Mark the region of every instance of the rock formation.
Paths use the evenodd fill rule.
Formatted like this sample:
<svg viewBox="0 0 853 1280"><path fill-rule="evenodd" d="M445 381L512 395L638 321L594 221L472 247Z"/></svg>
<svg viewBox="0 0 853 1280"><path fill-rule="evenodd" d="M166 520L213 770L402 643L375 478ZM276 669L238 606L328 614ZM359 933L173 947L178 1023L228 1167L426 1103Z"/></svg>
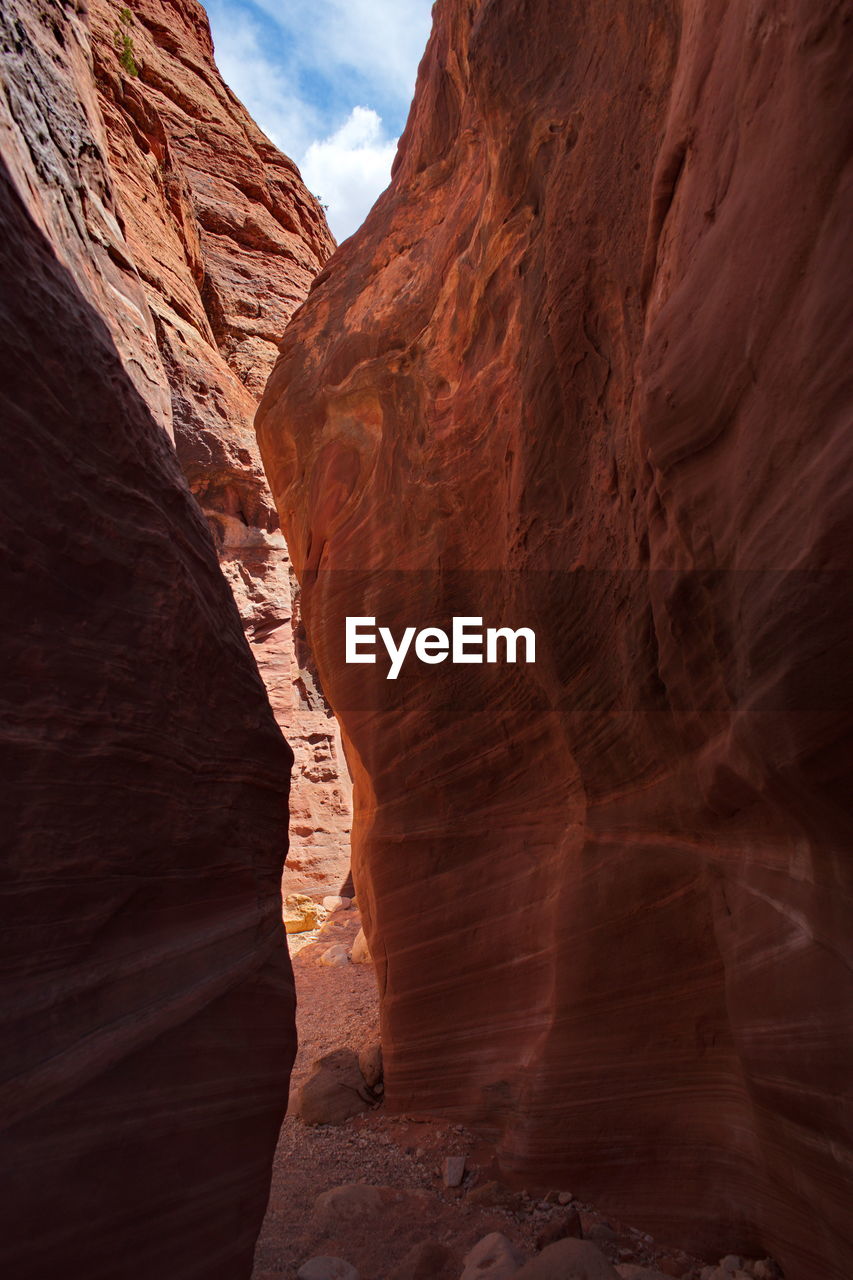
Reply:
<svg viewBox="0 0 853 1280"><path fill-rule="evenodd" d="M0 1271L23 1280L86 1276L87 1280L235 1280L250 1273L294 1051L293 986L281 915L280 879L287 838L287 791L292 755L277 727L208 532L170 443L171 403L158 326L128 240L95 92L88 25L79 9L42 0L10 1L0 15L0 273L0 406L3 420L0 595L5 622L0 667L3 862L2 1125L3 1222Z"/></svg>
<svg viewBox="0 0 853 1280"><path fill-rule="evenodd" d="M339 889L349 873L350 787L336 723L323 697L304 638L295 579L260 461L252 420L284 328L334 246L319 204L303 185L294 164L264 136L218 75L206 13L196 0L139 0L126 10L112 0L90 0L95 74L119 216L155 326L161 360L169 383L176 448L191 489L205 513L277 718L296 754L291 803L291 847L285 879L287 889ZM125 35L131 42L137 76L128 74L119 57Z"/></svg>
<svg viewBox="0 0 853 1280"><path fill-rule="evenodd" d="M496 1136L505 1174L565 1186L675 1243L776 1254L791 1280L842 1280L853 1272L849 1207L852 1134L841 1107L851 1060L849 805L851 673L847 637L851 527L849 184L850 16L833 0L721 6L685 1L441 0L390 189L321 275L289 330L257 418L262 453L302 587L305 621L324 687L342 720L355 782L354 875L383 994L383 1045L389 1105L467 1119ZM343 661L343 616L372 615L395 631L467 614L538 633L536 666L407 666L399 679Z"/></svg>

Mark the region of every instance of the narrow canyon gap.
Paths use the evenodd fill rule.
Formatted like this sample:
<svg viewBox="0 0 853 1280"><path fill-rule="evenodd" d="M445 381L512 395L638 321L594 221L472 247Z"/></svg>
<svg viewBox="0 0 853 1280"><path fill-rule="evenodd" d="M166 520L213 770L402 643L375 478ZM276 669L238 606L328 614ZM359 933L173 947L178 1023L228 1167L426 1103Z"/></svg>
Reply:
<svg viewBox="0 0 853 1280"><path fill-rule="evenodd" d="M506 1175L560 1184L690 1248L772 1252L792 1280L845 1280L851 1273L849 1078L851 1047L849 736L850 438L849 148L851 24L847 7L825 0L766 5L554 0L440 0L390 189L320 275L289 329L256 419L262 454L302 588L305 618L322 681L343 725L355 781L354 872L382 991L387 1103L463 1119L493 1134ZM342 661L345 615L373 615L394 630L442 622L455 611L537 631L535 669L413 668L396 681Z"/></svg>

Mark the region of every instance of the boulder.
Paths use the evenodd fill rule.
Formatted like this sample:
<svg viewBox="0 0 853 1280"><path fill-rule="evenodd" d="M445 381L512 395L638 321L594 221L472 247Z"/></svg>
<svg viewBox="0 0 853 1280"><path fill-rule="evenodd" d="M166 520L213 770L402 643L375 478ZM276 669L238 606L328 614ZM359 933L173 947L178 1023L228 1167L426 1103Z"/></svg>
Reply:
<svg viewBox="0 0 853 1280"><path fill-rule="evenodd" d="M351 958L353 962L363 964L371 962L371 957L366 938L363 928L360 928L352 945L351 954Z"/></svg>
<svg viewBox="0 0 853 1280"><path fill-rule="evenodd" d="M306 894L293 893L287 895L284 900L284 918L285 926L287 934L311 931L319 927L326 918L326 909Z"/></svg>
<svg viewBox="0 0 853 1280"><path fill-rule="evenodd" d="M739 1256L730 1254L723 1257L717 1265L704 1268L702 1272L702 1280L754 1280L754 1272L752 1266L746 1260Z"/></svg>
<svg viewBox="0 0 853 1280"><path fill-rule="evenodd" d="M347 1119L369 1109L371 1097L359 1068L357 1056L352 1050L341 1048L318 1059L293 1100L292 1113L308 1125L341 1124Z"/></svg>
<svg viewBox="0 0 853 1280"><path fill-rule="evenodd" d="M318 1195L314 1203L314 1217L320 1226L336 1230L345 1226L348 1222L378 1215L383 1209L388 1188L358 1183L356 1184L344 1184L330 1189Z"/></svg>
<svg viewBox="0 0 853 1280"><path fill-rule="evenodd" d="M517 1275L517 1280L619 1280L618 1273L596 1246L586 1240L564 1239L549 1246L521 1269Z"/></svg>
<svg viewBox="0 0 853 1280"><path fill-rule="evenodd" d="M752 1274L755 1280L782 1280L782 1275L781 1270L778 1265L773 1259L768 1258L755 1261L752 1266Z"/></svg>
<svg viewBox="0 0 853 1280"><path fill-rule="evenodd" d="M317 1228L330 1233L345 1232L353 1224L381 1217L385 1214L405 1212L417 1220L434 1201L426 1192L404 1190L387 1186L359 1184L343 1184L320 1194L315 1200L312 1215L313 1223Z"/></svg>
<svg viewBox="0 0 853 1280"><path fill-rule="evenodd" d="M383 1066L382 1047L380 1042L376 1040L370 1040L359 1051L358 1058L359 1066L365 1081L369 1088L374 1089L383 1081Z"/></svg>
<svg viewBox="0 0 853 1280"><path fill-rule="evenodd" d="M494 1232L482 1238L469 1252L464 1259L464 1269L459 1280L509 1280L517 1274L526 1257L503 1233Z"/></svg>

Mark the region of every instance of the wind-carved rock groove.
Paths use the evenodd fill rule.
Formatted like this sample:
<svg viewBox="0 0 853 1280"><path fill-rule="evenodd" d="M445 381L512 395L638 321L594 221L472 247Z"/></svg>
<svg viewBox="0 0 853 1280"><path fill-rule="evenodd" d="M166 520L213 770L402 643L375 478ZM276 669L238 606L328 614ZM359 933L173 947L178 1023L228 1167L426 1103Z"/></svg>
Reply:
<svg viewBox="0 0 853 1280"><path fill-rule="evenodd" d="M257 417L262 453L299 577L308 634L324 687L342 722L355 781L354 872L382 990L387 1104L468 1120L494 1135L506 1174L564 1186L677 1244L777 1255L790 1280L844 1280L853 1270L849 1214L851 1135L840 1104L851 1054L850 868L837 851L849 846L850 672L847 613L851 543L849 397L849 211L850 22L830 0L794 0L781 12L736 4L441 0L390 189L325 270L288 332ZM443 622L454 612L538 631L536 668L407 667L398 681L342 661L343 616L371 614L393 628Z"/></svg>

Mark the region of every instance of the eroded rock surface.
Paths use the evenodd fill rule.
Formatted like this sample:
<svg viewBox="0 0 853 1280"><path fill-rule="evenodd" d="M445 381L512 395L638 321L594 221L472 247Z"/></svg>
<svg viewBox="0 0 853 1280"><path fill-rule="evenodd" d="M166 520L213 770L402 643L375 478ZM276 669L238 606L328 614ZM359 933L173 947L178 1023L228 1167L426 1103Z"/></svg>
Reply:
<svg viewBox="0 0 853 1280"><path fill-rule="evenodd" d="M290 329L257 418L263 455L302 586L306 624L325 689L343 721L356 782L355 867L358 896L383 993L383 1048L389 1105L467 1119L498 1138L506 1172L572 1187L626 1219L690 1247L771 1252L792 1280L843 1280L850 1272L850 1130L840 1105L851 1054L849 803L851 673L846 638L850 581L849 216L850 22L831 0L799 0L777 7L684 3L441 0L391 188L325 271ZM408 666L394 683L382 668L343 663L343 616L372 615L394 629L445 623L455 613L537 630L536 667Z"/></svg>
<svg viewBox="0 0 853 1280"><path fill-rule="evenodd" d="M122 6L107 0L93 0L90 7L98 100L103 116L119 215L154 323L161 361L169 383L176 445L181 464L208 521L275 712L296 755L291 800L291 849L285 874L285 889L339 889L348 878L351 790L337 727L319 686L299 616L298 588L260 461L252 419L285 326L334 246L322 209L302 183L295 165L272 145L222 81L215 64L207 15L197 0L137 0L122 23ZM136 77L123 69L115 41L116 30L132 39Z"/></svg>
<svg viewBox="0 0 853 1280"><path fill-rule="evenodd" d="M281 915L280 878L287 837L287 791L292 756L275 721L204 522L182 475L169 437L171 405L152 316L121 221L92 75L88 27L73 5L10 0L0 15L0 276L0 490L1 593L4 622L0 668L0 728L3 931L0 952L3 1064L0 1153L3 1187L0 1272L26 1280L85 1277L89 1280L235 1280L250 1273L295 1046L293 984Z"/></svg>

